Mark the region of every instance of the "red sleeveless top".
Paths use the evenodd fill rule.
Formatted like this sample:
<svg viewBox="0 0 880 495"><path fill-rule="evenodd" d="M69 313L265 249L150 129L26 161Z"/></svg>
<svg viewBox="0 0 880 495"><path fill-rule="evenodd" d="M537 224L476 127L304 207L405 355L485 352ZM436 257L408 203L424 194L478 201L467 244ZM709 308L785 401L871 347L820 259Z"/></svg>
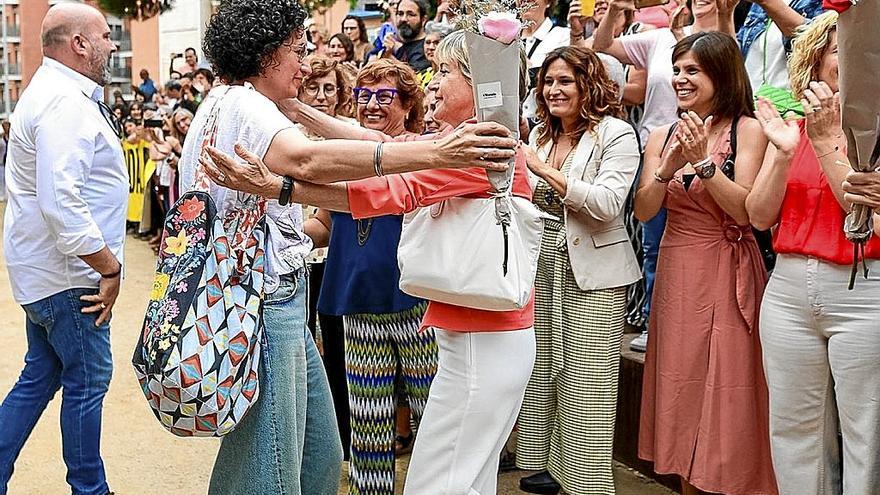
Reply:
<svg viewBox="0 0 880 495"><path fill-rule="evenodd" d="M791 254L814 257L822 260L841 265L851 265L853 261L853 244L847 240L844 231L844 221L847 213L838 203L823 171L816 153L807 135L803 124L801 124L801 140L793 158L789 173L785 195L781 206L779 222L773 238L773 247L778 254ZM866 259L880 259L880 239L873 234L866 247L865 254Z"/></svg>

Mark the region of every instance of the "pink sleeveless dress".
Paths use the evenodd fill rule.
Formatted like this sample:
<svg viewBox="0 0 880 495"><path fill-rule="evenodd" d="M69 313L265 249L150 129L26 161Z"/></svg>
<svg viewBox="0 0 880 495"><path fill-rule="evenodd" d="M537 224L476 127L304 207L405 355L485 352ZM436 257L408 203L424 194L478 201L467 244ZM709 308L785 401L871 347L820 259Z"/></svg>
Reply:
<svg viewBox="0 0 880 495"><path fill-rule="evenodd" d="M768 423L768 394L764 375L757 320L767 276L759 250L749 227L737 225L714 200L699 178L695 177L686 191L680 170L675 179L669 183L664 204L668 213L667 225L660 247L654 291L644 375L639 441L639 457L653 462L656 473L681 475L700 490L729 495L747 495L778 494L770 454ZM729 133L722 133L710 153L719 170L730 150Z"/></svg>

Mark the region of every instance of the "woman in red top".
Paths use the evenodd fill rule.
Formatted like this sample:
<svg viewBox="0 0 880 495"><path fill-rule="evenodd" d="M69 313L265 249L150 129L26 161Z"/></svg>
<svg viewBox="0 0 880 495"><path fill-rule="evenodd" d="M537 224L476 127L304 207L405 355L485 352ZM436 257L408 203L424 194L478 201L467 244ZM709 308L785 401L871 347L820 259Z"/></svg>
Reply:
<svg viewBox="0 0 880 495"><path fill-rule="evenodd" d="M851 207L844 198L843 183L850 168L844 148L846 144L839 119L836 13L830 12L818 17L795 41L790 63L792 90L801 99L807 114L806 122L785 122L768 101L759 101L758 118L772 146L746 203L752 224L759 229L775 227L774 246L779 258L766 290L760 314L760 327L769 392L771 448L780 494L838 493L842 477L843 493L876 493L880 482L880 344L880 242L874 233L866 248L868 279L858 278L854 291L847 290L854 247L844 236L844 218ZM840 463L838 430L842 435L843 467Z"/></svg>
<svg viewBox="0 0 880 495"><path fill-rule="evenodd" d="M472 309L430 301L421 326L434 328L439 349L439 362L413 452L404 493L413 495L478 493L482 495L496 494L497 471L501 451L515 423L535 358L534 299L522 310L501 312ZM472 168L455 170L447 169L379 177L346 183L319 185L302 182L295 183L293 200L337 211L350 211L355 219L391 214L398 215L454 197L489 197L490 186L485 170ZM437 48L436 56L440 69L432 82L436 95L436 118L455 127L475 116L469 60L462 30L446 37ZM237 151L252 167L236 164L231 157L209 149L213 162L201 161L214 179L224 174L224 186L276 198L281 192L281 178L271 174L256 156L238 148ZM531 189L523 156L518 153L512 193L531 200ZM355 130L361 139L386 140L391 139L374 131ZM527 75L524 57L520 69L521 94L525 94ZM321 116L313 114L296 116L308 126ZM436 139L438 135L402 136L396 140ZM329 127L322 130L352 133L351 128L333 127L333 122L325 122Z"/></svg>

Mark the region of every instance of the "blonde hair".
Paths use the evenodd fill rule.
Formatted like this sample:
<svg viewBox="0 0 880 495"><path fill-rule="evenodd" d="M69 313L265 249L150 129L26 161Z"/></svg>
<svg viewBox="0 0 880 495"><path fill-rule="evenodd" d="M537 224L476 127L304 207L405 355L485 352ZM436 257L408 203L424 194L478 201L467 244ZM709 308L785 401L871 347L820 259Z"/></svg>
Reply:
<svg viewBox="0 0 880 495"><path fill-rule="evenodd" d="M448 35L439 43L434 56L438 66L443 63L455 63L464 76L472 83L473 79L472 77L469 57L465 40L465 30L457 30ZM528 94L528 90L529 80L527 59L524 50L520 49L519 85L520 101L524 101Z"/></svg>
<svg viewBox="0 0 880 495"><path fill-rule="evenodd" d="M802 98L810 82L817 80L821 61L831 42L831 36L837 29L838 12L828 11L815 18L809 23L798 28L796 36L793 41L791 56L789 62L790 81L792 92L797 99Z"/></svg>

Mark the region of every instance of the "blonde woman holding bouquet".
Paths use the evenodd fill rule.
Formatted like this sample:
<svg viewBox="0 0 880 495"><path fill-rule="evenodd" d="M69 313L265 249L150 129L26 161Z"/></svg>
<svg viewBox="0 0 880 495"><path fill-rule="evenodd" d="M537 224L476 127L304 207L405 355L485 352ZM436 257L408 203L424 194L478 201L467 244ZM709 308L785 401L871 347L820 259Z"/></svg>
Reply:
<svg viewBox="0 0 880 495"><path fill-rule="evenodd" d="M523 309L510 311L486 311L430 301L421 327L434 329L439 349L439 362L413 452L404 491L405 495L448 494L495 495L500 453L516 421L535 357L534 322L534 298ZM296 182L293 200L317 205L336 211L350 211L355 218L404 213L456 197L487 198L491 188L485 171L476 168L453 170L437 170L325 185ZM439 70L432 83L436 91L436 117L454 128L475 116L470 61L463 31L455 31L441 42L436 51ZM250 165L239 164L230 156L210 150L211 161L202 161L212 178L223 176L228 187L272 197L280 193L282 178L271 173L256 156L239 149L239 153ZM326 137L355 137L372 140L390 140L376 131L355 130L321 114L293 103L286 106L289 114ZM524 156L518 153L512 188L512 195L531 199L531 192ZM521 51L519 78L521 96L526 93L527 77L524 55ZM405 140L434 140L443 134L406 136Z"/></svg>

